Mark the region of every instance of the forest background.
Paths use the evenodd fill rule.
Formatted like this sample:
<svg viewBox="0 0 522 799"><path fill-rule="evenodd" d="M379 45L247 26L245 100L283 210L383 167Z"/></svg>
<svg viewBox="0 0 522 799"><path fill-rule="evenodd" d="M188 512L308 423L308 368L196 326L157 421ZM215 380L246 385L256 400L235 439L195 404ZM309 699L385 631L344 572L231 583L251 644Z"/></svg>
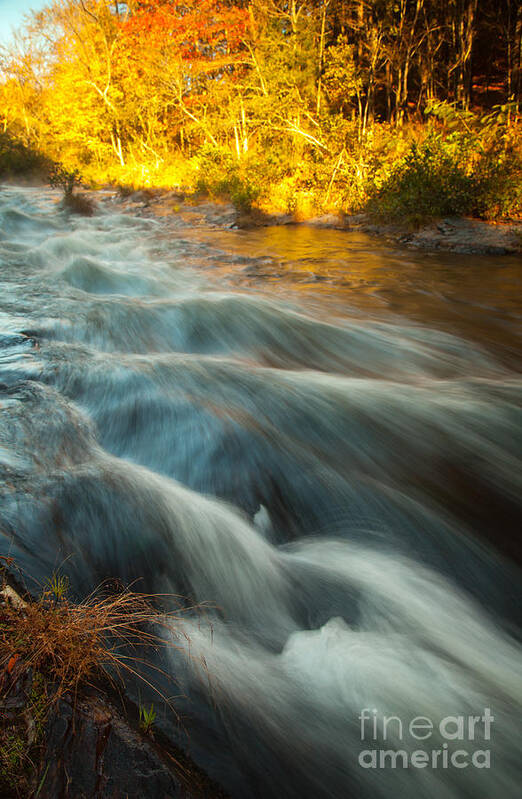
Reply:
<svg viewBox="0 0 522 799"><path fill-rule="evenodd" d="M28 16L15 41L0 54L0 175L14 174L58 162L68 172L78 171L91 186L179 188L190 195L230 198L239 208L291 214L300 219L328 211L352 213L364 210L384 219L400 219L414 226L433 216L468 215L491 219L520 218L522 211L522 145L521 138L522 82L522 6L515 0L187 0L113 0L59 0Z"/></svg>

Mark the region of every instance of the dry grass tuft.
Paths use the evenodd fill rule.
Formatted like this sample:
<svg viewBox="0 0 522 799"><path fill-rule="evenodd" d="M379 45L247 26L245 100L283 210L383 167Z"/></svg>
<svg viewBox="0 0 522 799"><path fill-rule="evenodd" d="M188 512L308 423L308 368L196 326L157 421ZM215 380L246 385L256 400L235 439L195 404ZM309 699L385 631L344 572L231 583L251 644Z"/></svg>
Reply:
<svg viewBox="0 0 522 799"><path fill-rule="evenodd" d="M183 635L181 621L183 612L178 598L138 593L126 588L109 591L108 585L102 586L83 601L76 603L68 599L68 578L54 574L37 598L25 600L5 581L0 588L0 795L19 798L35 794L40 762L45 746L45 726L52 710L65 694L74 701L81 688L109 681L116 688L122 686L124 676L134 676L153 690L175 711L170 702L154 684L151 670L172 681L171 677L154 665L154 652L165 647L176 647L179 637ZM152 706L143 714L147 725L141 729L150 734L156 716ZM166 601L177 609L169 612L157 606ZM0 558L12 572L12 559Z"/></svg>
<svg viewBox="0 0 522 799"><path fill-rule="evenodd" d="M120 678L131 675L140 679L168 701L141 671L142 665L148 672L153 666L153 652L166 647L177 647L176 638L180 635L183 610L167 611L157 609L157 602L161 597L135 592L126 588L110 595L103 585L80 603L75 603L67 598L68 583L66 578L53 575L39 598L25 602L6 585L0 593L0 673L10 673L18 661L27 669L44 674L54 684L53 695L58 700L67 690L75 695L81 685L89 685L102 676L114 683Z"/></svg>
<svg viewBox="0 0 522 799"><path fill-rule="evenodd" d="M84 194L75 194L71 193L64 196L63 203L64 208L71 213L86 216L92 216L96 209L96 204L91 198Z"/></svg>

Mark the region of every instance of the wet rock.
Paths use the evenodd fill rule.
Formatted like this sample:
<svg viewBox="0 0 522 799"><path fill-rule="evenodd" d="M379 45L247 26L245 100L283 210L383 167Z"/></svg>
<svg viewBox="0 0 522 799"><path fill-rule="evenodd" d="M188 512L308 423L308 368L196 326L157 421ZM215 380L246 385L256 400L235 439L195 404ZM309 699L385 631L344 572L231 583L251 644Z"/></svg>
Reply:
<svg viewBox="0 0 522 799"><path fill-rule="evenodd" d="M256 208L246 211L238 211L231 203L205 200L199 201L183 189L163 190L144 189L121 200L126 210L155 217L180 218L181 222L196 226L235 230L259 227L295 225L356 231L382 236L410 247L434 251L440 250L466 254L502 255L522 253L522 221L495 223L477 219L457 217L448 217L429 224L416 231L406 230L404 225L375 222L367 214L361 213L350 215L331 213L299 221L293 214L272 213Z"/></svg>
<svg viewBox="0 0 522 799"><path fill-rule="evenodd" d="M465 254L502 255L522 253L522 222L496 224L477 219L459 218L445 218L414 231L406 231L400 225L380 224L372 222L367 218L359 216L350 218L348 227L353 230L357 229L367 233L385 236L401 244L420 249L435 251L445 251Z"/></svg>
<svg viewBox="0 0 522 799"><path fill-rule="evenodd" d="M238 214L236 223L238 228L245 229L260 227L281 226L295 224L295 220L291 214L268 213L254 208L247 212L243 212Z"/></svg>
<svg viewBox="0 0 522 799"><path fill-rule="evenodd" d="M116 709L96 698L90 697L74 705L69 701L61 700L47 726L45 761L48 766L40 796L49 799L96 799L134 797L142 799L188 799L199 795L183 785L156 746L131 729Z"/></svg>
<svg viewBox="0 0 522 799"><path fill-rule="evenodd" d="M341 229L345 229L349 226L347 220L342 216L338 214L326 214L314 217L307 220L303 223L309 226L319 228Z"/></svg>
<svg viewBox="0 0 522 799"><path fill-rule="evenodd" d="M479 220L459 218L451 218L423 228L412 235L411 244L426 249L442 249L460 253L502 255L519 252L522 248L522 242L518 231L522 230L522 226L514 224L493 224Z"/></svg>

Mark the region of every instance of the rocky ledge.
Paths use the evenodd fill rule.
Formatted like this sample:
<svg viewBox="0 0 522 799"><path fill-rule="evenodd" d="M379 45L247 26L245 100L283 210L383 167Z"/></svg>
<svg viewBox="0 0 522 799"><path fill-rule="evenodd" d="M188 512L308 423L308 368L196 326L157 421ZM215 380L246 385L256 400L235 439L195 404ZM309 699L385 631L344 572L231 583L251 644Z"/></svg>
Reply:
<svg viewBox="0 0 522 799"><path fill-rule="evenodd" d="M350 227L358 227L366 232L387 236L404 245L432 251L438 250L469 254L504 255L522 253L522 222L500 223L493 223L475 219L455 217L438 221L414 231L406 231L398 226L374 225L364 218L353 218Z"/></svg>
<svg viewBox="0 0 522 799"><path fill-rule="evenodd" d="M113 195L113 199L132 212L146 216L175 217L191 224L214 228L241 228L298 224L320 228L352 230L385 237L404 246L434 251L444 251L468 254L502 255L522 253L522 220L509 222L495 223L471 218L455 217L439 220L413 231L396 224L377 223L364 214L353 215L327 214L304 220L297 219L290 214L267 214L254 209L248 213L238 212L231 203L212 201L196 202L182 193L174 191L137 191L125 198Z"/></svg>

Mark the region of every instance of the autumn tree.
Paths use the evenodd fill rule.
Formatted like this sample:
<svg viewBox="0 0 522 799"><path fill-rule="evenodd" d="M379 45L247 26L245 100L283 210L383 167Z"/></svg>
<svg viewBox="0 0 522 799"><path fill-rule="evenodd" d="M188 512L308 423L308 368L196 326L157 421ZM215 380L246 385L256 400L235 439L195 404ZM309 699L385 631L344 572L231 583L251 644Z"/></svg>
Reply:
<svg viewBox="0 0 522 799"><path fill-rule="evenodd" d="M150 108L151 101L159 106L158 113L163 123L176 128L182 136L197 134L217 146L219 133L214 122L209 120L209 106L230 95L237 71L241 66L242 52L249 19L247 11L238 4L220 2L216 0L200 0L179 4L163 0L153 0L153 2L138 2L126 19L120 23L119 51L126 67L127 81L139 85L146 107ZM151 123L143 125L144 110L138 114L149 140L151 136Z"/></svg>

